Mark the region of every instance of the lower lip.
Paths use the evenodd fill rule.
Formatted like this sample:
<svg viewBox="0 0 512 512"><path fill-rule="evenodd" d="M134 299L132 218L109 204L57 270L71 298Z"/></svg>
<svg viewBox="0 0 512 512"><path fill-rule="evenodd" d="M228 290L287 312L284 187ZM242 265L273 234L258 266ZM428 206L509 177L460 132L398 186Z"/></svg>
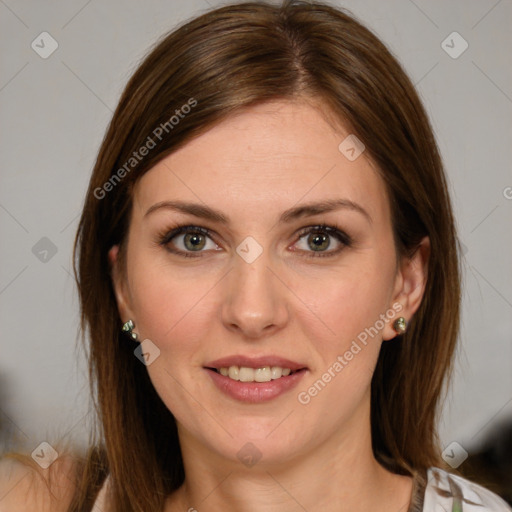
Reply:
<svg viewBox="0 0 512 512"><path fill-rule="evenodd" d="M266 382L242 382L231 379L220 374L213 370L205 369L210 375L215 385L223 392L230 397L243 402L254 403L266 402L275 398L290 390L296 386L306 372L305 368L290 375Z"/></svg>

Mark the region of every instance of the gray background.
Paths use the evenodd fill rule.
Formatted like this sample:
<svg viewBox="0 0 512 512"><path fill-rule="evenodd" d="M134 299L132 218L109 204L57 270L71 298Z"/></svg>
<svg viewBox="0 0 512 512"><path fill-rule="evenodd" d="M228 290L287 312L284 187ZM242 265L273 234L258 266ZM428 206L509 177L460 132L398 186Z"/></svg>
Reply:
<svg viewBox="0 0 512 512"><path fill-rule="evenodd" d="M71 248L86 187L103 134L124 85L147 49L164 33L186 19L221 3L213 0L181 1L28 1L0 0L0 39L1 173L0 206L1 259L0 276L0 423L4 448L20 445L31 451L42 442L65 438L80 443L86 440L90 421L87 380L83 354L77 348L78 303L71 272ZM431 117L447 169L460 235L465 251L462 331L453 388L446 403L440 429L444 447L455 440L469 451L476 448L504 420L512 417L511 335L512 331L512 234L511 225L512 201L511 146L512 81L510 64L512 7L510 0L407 1L352 0L332 3L346 7L379 35L401 61L416 84ZM44 60L30 45L45 30L58 42L58 49ZM455 30L470 44L465 52L453 59L441 44ZM450 38L446 42L454 53L462 48L462 40Z"/></svg>

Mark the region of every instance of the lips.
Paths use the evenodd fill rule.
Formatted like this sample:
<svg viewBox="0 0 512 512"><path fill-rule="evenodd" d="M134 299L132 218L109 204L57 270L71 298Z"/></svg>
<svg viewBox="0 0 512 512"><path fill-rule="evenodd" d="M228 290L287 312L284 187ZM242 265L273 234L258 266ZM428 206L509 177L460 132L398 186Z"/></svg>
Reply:
<svg viewBox="0 0 512 512"><path fill-rule="evenodd" d="M204 367L218 389L228 396L242 402L255 403L267 401L275 398L296 386L307 371L306 365L284 358L276 356L263 356L254 358L239 355L222 358L208 363Z"/></svg>

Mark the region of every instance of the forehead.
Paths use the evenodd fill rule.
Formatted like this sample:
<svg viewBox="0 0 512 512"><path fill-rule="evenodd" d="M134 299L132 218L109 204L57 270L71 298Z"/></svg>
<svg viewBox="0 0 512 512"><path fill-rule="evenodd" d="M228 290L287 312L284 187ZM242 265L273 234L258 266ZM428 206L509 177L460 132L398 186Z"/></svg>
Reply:
<svg viewBox="0 0 512 512"><path fill-rule="evenodd" d="M207 204L225 211L231 217L238 217L247 222L278 215L281 211L299 203L344 198L363 205L373 218L388 218L389 206L384 183L371 161L364 152L354 160L347 157L342 143L352 134L340 123L332 124L318 107L303 101L274 101L255 106L233 115L204 133L161 161L141 178L135 188L134 207L142 214L155 203L176 199Z"/></svg>

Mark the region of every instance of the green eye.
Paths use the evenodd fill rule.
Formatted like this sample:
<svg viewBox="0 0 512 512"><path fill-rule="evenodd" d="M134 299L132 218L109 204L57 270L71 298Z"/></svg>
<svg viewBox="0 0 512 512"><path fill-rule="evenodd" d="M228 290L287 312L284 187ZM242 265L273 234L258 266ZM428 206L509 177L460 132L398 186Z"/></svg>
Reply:
<svg viewBox="0 0 512 512"><path fill-rule="evenodd" d="M200 257L204 248L208 249L207 245L208 239L210 240L213 245L212 249L218 249L217 245L211 238L211 234L208 229L197 226L181 226L174 229L160 237L159 244L164 246L171 252L188 257ZM171 248L170 245L173 245L177 248ZM194 252L198 255L193 254Z"/></svg>
<svg viewBox="0 0 512 512"><path fill-rule="evenodd" d="M201 257L204 250L220 250L219 246L213 241L211 231L203 227L191 225L186 225L177 227L160 235L158 239L158 244L165 247L169 251L175 254L186 257ZM343 248L352 245L352 239L337 227L323 224L304 228L299 235L299 242L304 238L306 238L304 247L299 247L297 251L306 253L310 257L325 257L337 255ZM328 250L333 243L339 247L333 250ZM208 243L212 244L208 248Z"/></svg>
<svg viewBox="0 0 512 512"><path fill-rule="evenodd" d="M299 235L299 241L303 238L307 236L305 242L307 247L298 249L305 252L311 252L310 257L326 257L336 255L346 246L350 246L352 242L351 238L337 227L324 225L306 227ZM326 251L331 245L333 237L335 240L339 247L337 249L330 251Z"/></svg>

